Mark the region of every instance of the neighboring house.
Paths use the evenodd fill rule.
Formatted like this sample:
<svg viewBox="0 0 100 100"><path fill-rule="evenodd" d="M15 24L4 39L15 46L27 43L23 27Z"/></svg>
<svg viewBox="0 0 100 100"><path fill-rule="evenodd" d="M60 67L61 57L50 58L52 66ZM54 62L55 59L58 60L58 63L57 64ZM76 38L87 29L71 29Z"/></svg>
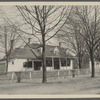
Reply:
<svg viewBox="0 0 100 100"><path fill-rule="evenodd" d="M100 71L100 61L96 60L94 62L95 70ZM90 69L92 69L91 62L90 60L89 65L90 63Z"/></svg>
<svg viewBox="0 0 100 100"><path fill-rule="evenodd" d="M27 46L23 47L25 48L18 48L13 51L10 56L8 67L8 72L20 71L31 70L42 70L42 65L41 56L42 48L35 49L31 49ZM73 58L71 54L69 54L69 51L67 54L67 49L63 48L60 46L58 46L46 45L46 62L47 70L66 70L73 69ZM6 58L3 58L0 62L0 69L2 68L6 68L5 67ZM29 45L32 46L30 47L36 48L40 45L39 44L35 44L33 43Z"/></svg>
<svg viewBox="0 0 100 100"><path fill-rule="evenodd" d="M79 68L78 59L78 58L74 60L74 67L73 65L74 69L81 69L90 68L90 66L89 57L86 55L84 55L82 59L81 68Z"/></svg>

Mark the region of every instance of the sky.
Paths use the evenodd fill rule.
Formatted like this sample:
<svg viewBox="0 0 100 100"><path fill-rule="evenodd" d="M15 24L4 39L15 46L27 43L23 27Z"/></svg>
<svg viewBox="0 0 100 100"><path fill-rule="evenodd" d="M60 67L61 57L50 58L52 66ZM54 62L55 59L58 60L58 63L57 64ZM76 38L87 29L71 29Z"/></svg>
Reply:
<svg viewBox="0 0 100 100"><path fill-rule="evenodd" d="M22 24L23 20L22 22L23 19L21 15L20 17L20 14L16 7L13 5L9 6L11 5L7 6L0 6L0 14L1 12L0 17L0 24L2 24L3 23L4 25L4 19L2 19L6 16L14 23L19 22L17 23ZM56 42L59 42L54 39L51 39L51 43L53 43L55 45L59 44Z"/></svg>
<svg viewBox="0 0 100 100"><path fill-rule="evenodd" d="M6 23L4 21L5 16L11 20L11 22L15 23L18 22L20 24L22 24L23 20L22 16L20 16L20 14L16 7L13 5L10 5L6 6L0 6L0 25L3 25L1 24L6 25ZM52 38L48 43L48 44L53 45L59 45L58 40L54 38ZM35 43L38 41L31 39L31 42L35 42ZM28 41L28 37L26 37L25 41L27 42ZM1 53L0 54L0 58L2 58L2 55L5 55Z"/></svg>

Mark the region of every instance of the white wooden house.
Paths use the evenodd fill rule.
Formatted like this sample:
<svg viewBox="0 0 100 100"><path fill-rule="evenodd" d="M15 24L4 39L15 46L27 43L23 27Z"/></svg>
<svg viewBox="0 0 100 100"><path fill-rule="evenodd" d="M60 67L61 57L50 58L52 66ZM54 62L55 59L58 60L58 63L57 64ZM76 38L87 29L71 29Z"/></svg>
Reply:
<svg viewBox="0 0 100 100"><path fill-rule="evenodd" d="M27 70L42 70L41 52L41 48L35 49L30 48L27 46L23 47L25 48L18 48L13 51L10 56L8 67L8 72L24 71ZM68 53L67 55L67 49L63 48L59 46L46 45L46 66L47 70L68 70L73 69L73 57ZM0 68L5 68L6 60L6 58L3 58L0 62ZM39 44L35 44L33 43L29 45L32 46L30 47L36 48L40 45Z"/></svg>

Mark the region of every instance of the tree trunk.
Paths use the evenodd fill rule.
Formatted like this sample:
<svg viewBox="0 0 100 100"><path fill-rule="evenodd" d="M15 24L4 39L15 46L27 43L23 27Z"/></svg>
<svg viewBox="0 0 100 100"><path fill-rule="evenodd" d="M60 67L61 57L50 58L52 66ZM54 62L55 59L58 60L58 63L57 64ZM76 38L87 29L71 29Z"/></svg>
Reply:
<svg viewBox="0 0 100 100"><path fill-rule="evenodd" d="M6 57L6 75L8 71L8 65L9 59L10 58Z"/></svg>
<svg viewBox="0 0 100 100"><path fill-rule="evenodd" d="M6 59L6 73L7 75L8 67L8 61L9 61L7 49L7 37L6 28L4 28L5 32L4 37L5 35L5 47Z"/></svg>
<svg viewBox="0 0 100 100"><path fill-rule="evenodd" d="M82 63L81 58L77 58L79 59L79 69L83 68L82 67Z"/></svg>
<svg viewBox="0 0 100 100"><path fill-rule="evenodd" d="M45 36L42 37L43 42L43 46L42 55L42 66L43 74L43 78L42 83L46 83L47 82L47 78L46 67L46 63L45 50Z"/></svg>
<svg viewBox="0 0 100 100"><path fill-rule="evenodd" d="M94 78L95 76L95 71L94 60L93 53L92 50L90 54L92 55L90 55L91 63L91 77Z"/></svg>
<svg viewBox="0 0 100 100"><path fill-rule="evenodd" d="M82 67L82 54L81 56L79 49L78 52L78 69L81 69Z"/></svg>

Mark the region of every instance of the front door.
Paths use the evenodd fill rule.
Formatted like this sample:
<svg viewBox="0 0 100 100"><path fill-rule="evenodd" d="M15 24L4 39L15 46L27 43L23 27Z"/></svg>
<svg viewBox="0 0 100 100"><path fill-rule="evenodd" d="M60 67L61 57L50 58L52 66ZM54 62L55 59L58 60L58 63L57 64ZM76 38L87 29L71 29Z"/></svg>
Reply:
<svg viewBox="0 0 100 100"><path fill-rule="evenodd" d="M34 70L40 70L42 65L41 62L42 61L34 61Z"/></svg>
<svg viewBox="0 0 100 100"><path fill-rule="evenodd" d="M54 69L60 69L59 60L59 58L54 58Z"/></svg>

